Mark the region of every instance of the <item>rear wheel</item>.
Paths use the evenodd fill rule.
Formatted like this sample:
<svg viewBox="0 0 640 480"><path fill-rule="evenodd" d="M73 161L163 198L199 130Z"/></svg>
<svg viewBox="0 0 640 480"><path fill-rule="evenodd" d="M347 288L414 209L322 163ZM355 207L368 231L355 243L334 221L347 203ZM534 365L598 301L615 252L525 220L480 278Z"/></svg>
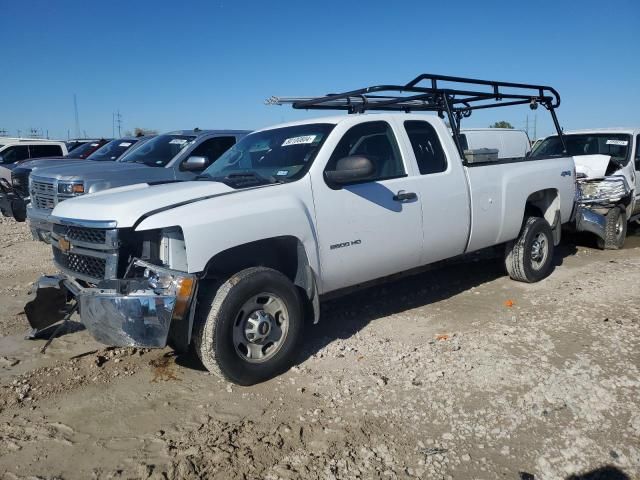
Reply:
<svg viewBox="0 0 640 480"><path fill-rule="evenodd" d="M626 238L627 228L627 220L625 211L618 207L615 207L608 212L606 216L605 239L598 238L598 246L600 249L613 250L621 249L623 246Z"/></svg>
<svg viewBox="0 0 640 480"><path fill-rule="evenodd" d="M198 318L194 333L194 341L197 354L206 368L213 373L241 385L250 385L266 380L283 372L290 367L295 358L296 348L301 338L303 326L303 312L301 302L296 288L286 276L272 269L261 267L245 269L234 275L216 289L207 293L197 312Z"/></svg>
<svg viewBox="0 0 640 480"><path fill-rule="evenodd" d="M539 281L548 276L551 270L554 250L553 233L547 221L539 217L528 217L525 221L519 236L517 239L507 244L505 254L505 263L509 276L515 280L530 283Z"/></svg>

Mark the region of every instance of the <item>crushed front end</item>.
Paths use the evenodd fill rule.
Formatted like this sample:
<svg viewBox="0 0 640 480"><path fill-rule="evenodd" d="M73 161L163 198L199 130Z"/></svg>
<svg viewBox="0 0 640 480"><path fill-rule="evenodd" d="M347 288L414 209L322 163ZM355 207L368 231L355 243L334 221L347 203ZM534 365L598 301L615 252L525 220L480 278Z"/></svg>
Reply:
<svg viewBox="0 0 640 480"><path fill-rule="evenodd" d="M40 330L61 320L71 304L77 304L81 322L98 342L113 346L163 347L169 344L181 351L189 345L194 310L192 306L197 290L197 276L162 266L157 254L145 260L138 257L162 243L158 232L136 236L130 232L116 229L113 222L74 222L62 221L53 224L51 239L55 263L60 271L59 275L42 277L34 286L31 300L24 308L32 328Z"/></svg>
<svg viewBox="0 0 640 480"><path fill-rule="evenodd" d="M623 175L613 175L595 179L577 178L576 205L576 230L581 231L591 232L604 240L606 227L606 215L613 208L620 205L627 207L631 200L631 188Z"/></svg>

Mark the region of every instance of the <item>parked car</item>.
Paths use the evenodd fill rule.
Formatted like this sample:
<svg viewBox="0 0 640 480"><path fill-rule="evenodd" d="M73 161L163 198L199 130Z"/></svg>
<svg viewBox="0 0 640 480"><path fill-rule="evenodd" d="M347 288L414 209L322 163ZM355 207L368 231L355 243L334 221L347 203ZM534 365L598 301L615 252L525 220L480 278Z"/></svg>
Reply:
<svg viewBox="0 0 640 480"><path fill-rule="evenodd" d="M598 246L603 249L620 249L624 245L627 229L627 223L640 218L640 128L607 128L567 132L564 136L569 153L574 157L578 182L578 190L576 224L577 230L593 233L598 237ZM549 136L536 147L532 154L547 156L560 155L561 146L557 136Z"/></svg>
<svg viewBox="0 0 640 480"><path fill-rule="evenodd" d="M514 158L523 158L530 150L530 142L527 134L524 130L520 130L505 128L465 128L460 130L460 140L464 150L494 149L498 150L497 154L499 159Z"/></svg>
<svg viewBox="0 0 640 480"><path fill-rule="evenodd" d="M239 384L253 384L280 373L295 360L306 317L318 322L320 297L485 247L504 245L506 270L515 281L535 282L549 275L562 224L571 220L575 191L572 158L560 156L468 163L458 140L456 108L463 108L467 117L476 103L463 92L437 86L442 77L424 75L406 85L370 87L325 97L290 100L297 109L344 109L363 114L311 119L266 128L246 136L203 172L196 181L134 185L60 202L51 214L53 259L61 274L41 279L25 311L33 328L41 328L60 320L68 297L75 298L83 324L96 339L105 344L163 347L168 343L182 351L192 343L206 368ZM510 101L544 103L554 118L560 96L550 87L519 85L523 94L511 93ZM513 91L515 85L457 78L475 90L491 86L480 108L490 99L499 107L502 85ZM439 116L414 113L394 113L387 110L437 110L447 110L455 136ZM365 110L384 110L384 114L366 115ZM420 101L407 100L406 94L420 96ZM415 84L427 80L426 88Z"/></svg>
<svg viewBox="0 0 640 480"><path fill-rule="evenodd" d="M69 151L70 152L76 148L82 145L89 143L100 141L101 139L97 138L91 139L85 138L81 138L83 139L72 139L68 140L65 142Z"/></svg>
<svg viewBox="0 0 640 480"><path fill-rule="evenodd" d="M30 159L52 156L65 156L68 152L65 142L33 139L34 140L17 140L0 142L0 165L6 169L17 162ZM2 178L7 178L3 174Z"/></svg>
<svg viewBox="0 0 640 480"><path fill-rule="evenodd" d="M28 156L24 157L27 153L27 144L22 140L19 145L15 145L8 152L5 159L4 154L0 151L0 183L5 185L11 183L11 172L17 165L30 160L47 158L48 159L83 159L105 144L108 140L102 139L84 144L72 150L66 150L66 142L45 142L38 140L28 147ZM2 163L4 159L7 163Z"/></svg>
<svg viewBox="0 0 640 480"><path fill-rule="evenodd" d="M118 161L105 165L92 162L40 169L30 177L30 193L31 201L27 208L27 215L34 238L48 241L51 226L49 216L56 205L67 199L116 187L145 182L161 182L193 179L240 139L249 132L237 130L205 130L195 129L176 131L154 137L139 148L129 151Z"/></svg>
<svg viewBox="0 0 640 480"><path fill-rule="evenodd" d="M133 146L143 143L151 137L126 137L105 143L101 140L85 144L73 150L66 157L44 158L18 162L11 172L11 185L4 183L0 184L0 212L7 217L13 217L16 221L24 222L26 218L26 206L30 201L28 187L31 171L52 166L73 165L79 160L102 161L115 161ZM87 151L94 151L87 156L86 156ZM96 150L97 144L102 146Z"/></svg>

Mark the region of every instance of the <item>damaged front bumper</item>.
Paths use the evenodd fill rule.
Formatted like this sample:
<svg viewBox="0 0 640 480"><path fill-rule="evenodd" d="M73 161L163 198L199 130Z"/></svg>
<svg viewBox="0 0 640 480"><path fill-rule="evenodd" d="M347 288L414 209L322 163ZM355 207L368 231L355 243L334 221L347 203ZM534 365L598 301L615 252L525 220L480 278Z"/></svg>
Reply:
<svg viewBox="0 0 640 480"><path fill-rule="evenodd" d="M577 190L575 224L577 231L592 233L605 240L606 230L606 216L609 210L623 203L630 197L631 189L624 176L610 176L597 179L577 179Z"/></svg>
<svg viewBox="0 0 640 480"><path fill-rule="evenodd" d="M178 332L180 346L189 342L193 316L192 304L197 290L196 276L161 267L139 260L133 260L124 279L107 280L94 287L86 287L64 275L42 277L35 285L32 294L35 298L25 306L25 312L32 327L40 330L62 320L67 305L75 299L78 305L81 321L94 338L101 343L112 346L128 346L161 348L167 345L171 330Z"/></svg>

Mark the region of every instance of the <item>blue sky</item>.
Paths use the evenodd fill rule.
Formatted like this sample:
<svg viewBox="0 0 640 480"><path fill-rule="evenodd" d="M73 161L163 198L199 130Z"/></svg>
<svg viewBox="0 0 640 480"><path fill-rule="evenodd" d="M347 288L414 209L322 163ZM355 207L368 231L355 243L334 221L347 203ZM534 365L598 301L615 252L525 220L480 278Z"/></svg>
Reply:
<svg viewBox="0 0 640 480"><path fill-rule="evenodd" d="M0 127L13 135L34 126L62 139L75 131L73 95L77 95L81 130L92 136L112 136L112 111L121 110L124 130L142 127L163 131L182 128L255 128L312 115L285 107L266 107L262 101L272 95L316 95L383 83L404 83L423 72L553 85L563 97L558 114L565 129L640 124L640 0L580 1L400 1L226 1L67 1L1 0L0 49L3 67L0 77ZM528 114L531 127L535 117L526 107L475 113L463 126L486 126L496 120L506 120L523 128ZM538 135L549 133L552 125L545 110L537 110Z"/></svg>

